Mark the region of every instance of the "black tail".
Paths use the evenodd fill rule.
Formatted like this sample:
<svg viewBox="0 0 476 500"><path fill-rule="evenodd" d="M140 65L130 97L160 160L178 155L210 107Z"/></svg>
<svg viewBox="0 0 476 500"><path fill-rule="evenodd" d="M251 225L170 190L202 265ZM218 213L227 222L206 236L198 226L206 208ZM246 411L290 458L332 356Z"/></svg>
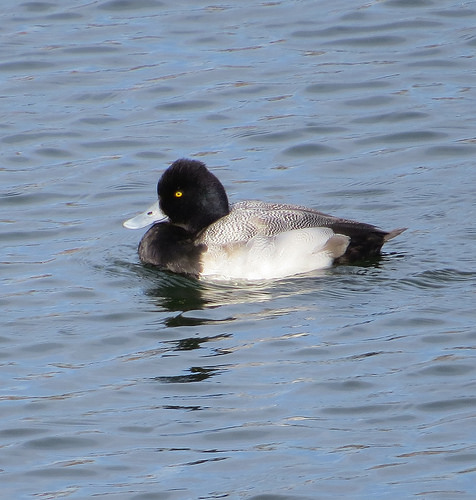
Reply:
<svg viewBox="0 0 476 500"><path fill-rule="evenodd" d="M374 226L367 224L359 223L337 222L331 226L335 233L350 236L350 243L344 255L336 260L337 263L350 263L374 258L380 255L382 246L388 241L402 233L407 228L399 228L388 232L381 230Z"/></svg>

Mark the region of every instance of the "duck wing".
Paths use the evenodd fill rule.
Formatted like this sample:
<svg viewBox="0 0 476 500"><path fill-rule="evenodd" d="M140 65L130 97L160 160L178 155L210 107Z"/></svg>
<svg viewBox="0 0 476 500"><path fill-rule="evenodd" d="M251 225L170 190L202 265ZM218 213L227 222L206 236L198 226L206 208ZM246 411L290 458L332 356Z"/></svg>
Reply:
<svg viewBox="0 0 476 500"><path fill-rule="evenodd" d="M316 210L297 205L268 203L259 201L242 201L233 205L229 214L207 227L199 237L199 242L208 245L224 245L247 241L256 236L273 236L286 231L318 227L329 227L337 234L347 235L350 239L350 243L344 255L340 258L340 262L349 262L378 255L382 246L385 242L403 232L406 229L398 229L388 232L382 230L373 225L332 216Z"/></svg>
<svg viewBox="0 0 476 500"><path fill-rule="evenodd" d="M332 217L302 206L269 203L257 201L242 201L233 205L228 215L220 219L204 230L200 237L200 241L207 244L225 244L246 241L258 235L265 236L273 236L286 231L315 227L329 226L328 219Z"/></svg>

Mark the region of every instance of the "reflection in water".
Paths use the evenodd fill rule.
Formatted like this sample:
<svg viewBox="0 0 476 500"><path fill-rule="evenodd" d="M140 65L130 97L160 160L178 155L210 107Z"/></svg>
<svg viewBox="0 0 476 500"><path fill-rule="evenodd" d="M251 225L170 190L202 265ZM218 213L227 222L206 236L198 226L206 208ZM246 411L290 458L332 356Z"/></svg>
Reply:
<svg viewBox="0 0 476 500"><path fill-rule="evenodd" d="M377 259L361 262L356 266L341 265L325 270L320 270L302 275L277 280L257 281L203 281L140 264L132 264L126 261L114 261L109 271L116 276L120 274L128 278L135 277L141 282L143 294L150 299L149 303L156 304L158 312L163 311L178 313L160 321L167 327L176 327L197 326L235 321L243 316L236 314L236 309L230 314L220 317L206 317L202 313L194 315L188 312L216 309L223 311L223 306L229 306L251 304L261 304L279 299L288 299L294 297L303 297L310 294L315 295L323 291L327 294L332 290L345 296L346 292L339 284L356 274L374 279L380 274L381 266L391 258L392 261L404 255L395 254L384 254ZM329 290L329 280L333 284ZM368 282L363 283L368 286Z"/></svg>
<svg viewBox="0 0 476 500"><path fill-rule="evenodd" d="M223 368L211 367L192 367L188 370L190 373L185 375L169 376L164 376L152 377L153 380L165 383L180 383L199 382L209 378L215 375L224 371Z"/></svg>
<svg viewBox="0 0 476 500"><path fill-rule="evenodd" d="M153 298L156 305L163 310L183 313L189 311L210 309L230 305L267 302L279 298L285 298L317 291L323 287L323 281L330 275L334 274L336 268L284 279L252 282L240 281L227 281L223 282L203 281L151 268L143 268L136 271L147 279L148 284L144 289L144 295ZM195 326L210 322L235 320L233 317L223 318L219 320L199 317L184 316L180 314L166 321L166 326Z"/></svg>
<svg viewBox="0 0 476 500"><path fill-rule="evenodd" d="M179 315L172 317L166 319L164 323L166 327L196 326L204 325L205 324L210 323L227 322L232 321L236 318L229 317L222 319L212 319L184 316L183 314L179 314Z"/></svg>
<svg viewBox="0 0 476 500"><path fill-rule="evenodd" d="M172 344L176 347L173 348L174 351L182 351L198 349L200 348L202 343L213 341L218 341L226 339L231 337L231 334L225 334L221 335L217 335L212 337L197 337L168 341L164 341L164 343Z"/></svg>
<svg viewBox="0 0 476 500"><path fill-rule="evenodd" d="M203 409L203 407L199 405L191 405L187 406L183 405L164 405L163 408L165 409L178 410L183 411L181 410L188 411L198 411ZM166 449L160 449L157 451L163 451ZM190 448L183 448L183 450L187 450Z"/></svg>
<svg viewBox="0 0 476 500"><path fill-rule="evenodd" d="M202 309L204 304L200 288L200 283L196 280L179 275L175 275L171 273L158 271L152 268L144 268L144 273L151 282L151 287L145 290L145 295L155 298L158 306L168 311L185 311Z"/></svg>
<svg viewBox="0 0 476 500"><path fill-rule="evenodd" d="M151 270L154 274L152 278L153 285L145 291L145 295L155 298L158 306L168 311L179 311L184 312L194 310L200 310L219 307L225 305L267 301L273 298L272 288L270 282L257 284L228 282L222 283L206 282L157 270ZM176 317L177 322L194 320L189 317L186 319ZM205 321L197 319L200 325Z"/></svg>
<svg viewBox="0 0 476 500"><path fill-rule="evenodd" d="M377 258L363 261L351 266L341 265L325 270L319 270L299 276L294 276L279 280L256 281L256 282L234 280L224 281L203 281L193 278L160 270L153 267L127 263L122 263L121 268L125 267L144 283L143 289L144 295L152 299L159 310L180 313L167 319L164 323L166 327L196 326L212 323L234 321L236 317L230 316L223 318L207 318L199 315L194 317L182 314L191 311L198 311L219 308L226 306L252 303L257 304L279 299L283 299L317 293L321 290L328 290L328 280L337 281L344 276L351 275L358 273L371 274L379 271L381 267L391 256L392 260L404 256L399 254L384 254Z"/></svg>

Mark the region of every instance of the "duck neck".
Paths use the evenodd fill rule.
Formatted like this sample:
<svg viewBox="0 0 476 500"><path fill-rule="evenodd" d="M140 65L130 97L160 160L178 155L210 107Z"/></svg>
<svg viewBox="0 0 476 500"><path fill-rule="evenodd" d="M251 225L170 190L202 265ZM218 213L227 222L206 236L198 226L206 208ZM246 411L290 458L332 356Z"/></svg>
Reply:
<svg viewBox="0 0 476 500"><path fill-rule="evenodd" d="M225 193L222 194L225 196L212 200L208 200L204 199L203 204L203 210L198 209L194 215L184 224L179 224L191 234L195 235L224 216L228 215L230 211L228 201Z"/></svg>

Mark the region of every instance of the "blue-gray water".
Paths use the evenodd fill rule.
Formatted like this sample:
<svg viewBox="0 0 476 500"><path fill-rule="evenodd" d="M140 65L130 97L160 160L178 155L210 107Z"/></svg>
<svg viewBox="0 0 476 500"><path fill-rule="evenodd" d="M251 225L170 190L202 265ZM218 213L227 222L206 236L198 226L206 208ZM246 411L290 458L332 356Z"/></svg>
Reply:
<svg viewBox="0 0 476 500"><path fill-rule="evenodd" d="M476 1L439 0L227 2L124 0L21 2L3 0L0 16L0 229L1 233L0 432L0 479L2 499L202 499L223 498L282 499L387 498L474 499L476 467L475 159ZM145 269L137 262L136 247L142 233L123 230L121 222L154 202L156 180L169 163L182 155L204 160L225 184L232 201L249 198L298 203L391 229L408 225L408 231L387 245L384 258L372 267L336 267L320 275L242 286L208 284Z"/></svg>

